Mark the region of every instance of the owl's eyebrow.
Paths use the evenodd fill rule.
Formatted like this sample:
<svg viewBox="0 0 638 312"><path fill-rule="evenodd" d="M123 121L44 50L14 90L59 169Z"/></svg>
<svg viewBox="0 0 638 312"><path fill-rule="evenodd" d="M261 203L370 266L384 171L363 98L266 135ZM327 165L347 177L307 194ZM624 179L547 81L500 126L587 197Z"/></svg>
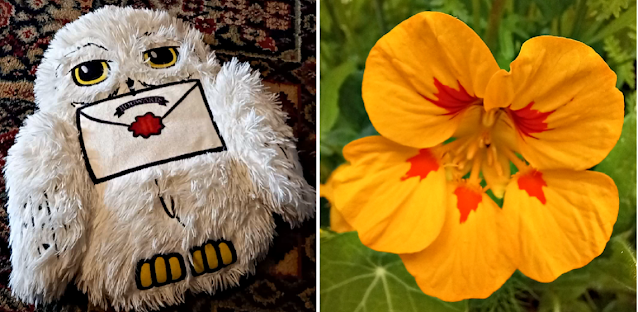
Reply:
<svg viewBox="0 0 638 312"><path fill-rule="evenodd" d="M76 52L82 48L89 46L95 46L102 49L106 51L110 51L104 47L98 44L92 43L88 43L84 45L80 47L77 47L77 49L66 54L66 55L63 56L66 57L71 54Z"/></svg>

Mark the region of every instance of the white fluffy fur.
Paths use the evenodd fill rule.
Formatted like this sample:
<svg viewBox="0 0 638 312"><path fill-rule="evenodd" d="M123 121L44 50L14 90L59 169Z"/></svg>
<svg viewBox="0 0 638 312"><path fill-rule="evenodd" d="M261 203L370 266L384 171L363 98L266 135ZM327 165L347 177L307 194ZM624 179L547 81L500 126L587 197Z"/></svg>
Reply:
<svg viewBox="0 0 638 312"><path fill-rule="evenodd" d="M14 294L28 303L47 303L61 296L69 282L75 282L80 289L88 294L91 301L105 308L110 304L118 310L135 308L143 311L181 302L187 290L212 293L238 284L240 276L254 272L256 261L266 253L274 235L273 213L281 214L286 221L294 225L313 216L315 209L314 190L303 179L290 129L274 95L263 89L258 72L235 60L222 66L201 39L199 32L164 12L113 7L105 7L82 17L61 29L52 41L37 72L35 95L39 110L27 119L9 153L4 171L8 188L12 271L10 285ZM137 81L155 85L190 78L201 79L207 99L228 150L224 152L207 154L144 169L95 186L90 179L81 152L75 120L75 102L88 103L105 98L112 92L124 93L127 78L135 79L137 90L144 88ZM237 262L217 272L194 277L188 272L185 281L140 291L134 282L135 268L138 261L160 253L179 252L190 263L188 250L209 240L223 239L231 240L237 250ZM110 59L111 72L106 81L89 87L76 87L68 71L78 64L92 59ZM179 45L180 57L176 66L165 69L153 69L142 62L142 51L165 45ZM184 226L167 217L158 202L157 180L163 196L172 195L178 200L176 212ZM89 46L78 49L89 42L105 46L109 51ZM52 246L45 250L43 244Z"/></svg>

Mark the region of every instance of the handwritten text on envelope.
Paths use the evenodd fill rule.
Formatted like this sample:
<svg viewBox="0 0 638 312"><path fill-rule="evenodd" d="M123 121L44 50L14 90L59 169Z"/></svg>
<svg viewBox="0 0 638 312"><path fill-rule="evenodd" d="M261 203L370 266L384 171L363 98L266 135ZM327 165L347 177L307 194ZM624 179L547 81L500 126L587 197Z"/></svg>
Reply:
<svg viewBox="0 0 638 312"><path fill-rule="evenodd" d="M96 184L145 168L210 152L217 152L225 150L225 145L216 125L199 80L190 80L154 87L96 102L77 109L76 118L86 165L92 180Z"/></svg>

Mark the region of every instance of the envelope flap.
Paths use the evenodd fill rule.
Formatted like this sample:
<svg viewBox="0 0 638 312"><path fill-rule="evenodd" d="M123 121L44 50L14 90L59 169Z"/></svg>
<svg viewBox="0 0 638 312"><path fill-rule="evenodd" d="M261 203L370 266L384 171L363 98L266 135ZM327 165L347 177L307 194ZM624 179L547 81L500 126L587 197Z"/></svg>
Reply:
<svg viewBox="0 0 638 312"><path fill-rule="evenodd" d="M121 124L129 124L135 121L135 117L151 112L156 116L162 116L174 106L179 104L184 98L198 86L199 80L189 80L189 81L170 83L149 88L133 93L133 92L96 102L92 104L84 106L78 109L79 113L95 120Z"/></svg>

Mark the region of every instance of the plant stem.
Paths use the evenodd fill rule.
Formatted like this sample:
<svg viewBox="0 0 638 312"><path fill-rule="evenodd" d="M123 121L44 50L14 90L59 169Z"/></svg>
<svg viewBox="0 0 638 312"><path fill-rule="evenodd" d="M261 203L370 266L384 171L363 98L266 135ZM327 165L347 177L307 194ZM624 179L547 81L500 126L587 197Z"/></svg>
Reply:
<svg viewBox="0 0 638 312"><path fill-rule="evenodd" d="M593 311L599 310L596 305L592 298L591 297L588 291L587 290L584 294L586 300L588 304L589 304Z"/></svg>
<svg viewBox="0 0 638 312"><path fill-rule="evenodd" d="M587 11L586 0L580 0L577 6L576 17L574 24L572 28L571 38L577 39L580 35L582 24L584 19L585 19Z"/></svg>
<svg viewBox="0 0 638 312"><path fill-rule="evenodd" d="M550 30L550 34L555 36L559 36L560 35L559 30L559 22L558 17L554 17L551 22Z"/></svg>
<svg viewBox="0 0 638 312"><path fill-rule="evenodd" d="M382 34L384 35L388 31L386 27L382 0L374 0L374 3L377 20L379 26Z"/></svg>
<svg viewBox="0 0 638 312"><path fill-rule="evenodd" d="M507 0L493 0L492 6L487 27L484 38L487 45L493 53L496 53L498 43L497 39L502 15Z"/></svg>
<svg viewBox="0 0 638 312"><path fill-rule="evenodd" d="M472 0L473 14L473 27L476 32L480 31L479 30L480 24L480 0Z"/></svg>
<svg viewBox="0 0 638 312"><path fill-rule="evenodd" d="M323 0L325 1L328 12L333 22L333 26L334 30L336 33L337 37L339 37L340 41L345 44L346 40L346 36L341 27L342 27L340 22L334 9L331 2L336 0ZM337 0L335 1L339 1L341 0Z"/></svg>

